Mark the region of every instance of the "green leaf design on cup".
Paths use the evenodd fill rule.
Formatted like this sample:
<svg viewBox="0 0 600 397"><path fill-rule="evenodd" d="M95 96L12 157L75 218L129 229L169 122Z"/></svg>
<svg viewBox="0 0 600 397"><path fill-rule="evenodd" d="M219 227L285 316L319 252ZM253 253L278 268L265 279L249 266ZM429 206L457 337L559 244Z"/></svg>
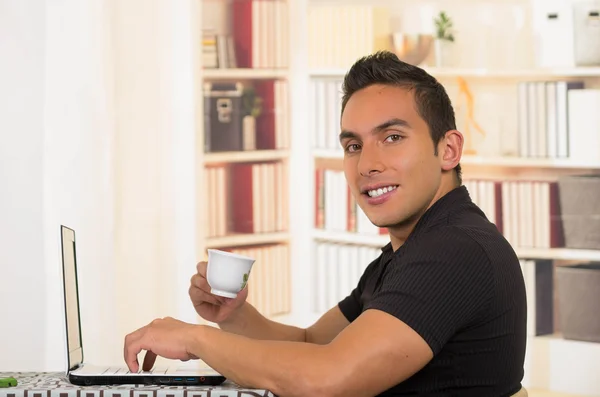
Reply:
<svg viewBox="0 0 600 397"><path fill-rule="evenodd" d="M243 279L241 287L241 289L244 289L247 283L249 275L249 273L247 273L243 275Z"/></svg>

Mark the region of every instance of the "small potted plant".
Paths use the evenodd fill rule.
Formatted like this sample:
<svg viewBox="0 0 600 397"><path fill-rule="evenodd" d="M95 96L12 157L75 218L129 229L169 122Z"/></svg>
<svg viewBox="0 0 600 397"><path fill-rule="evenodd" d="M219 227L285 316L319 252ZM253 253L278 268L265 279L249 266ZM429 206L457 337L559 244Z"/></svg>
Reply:
<svg viewBox="0 0 600 397"><path fill-rule="evenodd" d="M436 34L435 47L435 51L436 63L438 67L447 66L449 47L455 40L452 28L453 28L453 23L450 17L442 10L434 21Z"/></svg>

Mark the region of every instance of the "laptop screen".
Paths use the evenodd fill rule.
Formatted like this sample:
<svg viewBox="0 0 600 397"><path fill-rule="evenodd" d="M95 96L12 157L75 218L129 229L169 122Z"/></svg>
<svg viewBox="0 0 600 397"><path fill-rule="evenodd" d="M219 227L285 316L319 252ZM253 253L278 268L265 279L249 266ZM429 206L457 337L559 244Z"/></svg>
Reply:
<svg viewBox="0 0 600 397"><path fill-rule="evenodd" d="M62 266L63 270L64 296L67 338L68 360L69 370L81 364L83 360L83 354L81 337L78 289L76 262L75 233L72 229L61 225Z"/></svg>

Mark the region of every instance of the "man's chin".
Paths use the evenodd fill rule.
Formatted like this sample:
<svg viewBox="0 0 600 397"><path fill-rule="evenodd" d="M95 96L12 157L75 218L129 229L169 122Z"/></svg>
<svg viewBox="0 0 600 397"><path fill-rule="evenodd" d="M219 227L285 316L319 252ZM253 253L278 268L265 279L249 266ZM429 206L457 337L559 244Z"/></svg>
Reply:
<svg viewBox="0 0 600 397"><path fill-rule="evenodd" d="M390 218L388 214L376 214L370 213L372 214L365 213L372 224L379 228L392 228L397 226L402 223L400 219L394 218Z"/></svg>
<svg viewBox="0 0 600 397"><path fill-rule="evenodd" d="M372 224L379 228L388 228L393 226L394 224L395 223L382 219L374 219L376 220L371 220Z"/></svg>
<svg viewBox="0 0 600 397"><path fill-rule="evenodd" d="M413 220L411 219L398 219L396 218L392 219L384 217L375 217L371 221L376 227L389 229L402 228L406 226L407 224L411 224Z"/></svg>

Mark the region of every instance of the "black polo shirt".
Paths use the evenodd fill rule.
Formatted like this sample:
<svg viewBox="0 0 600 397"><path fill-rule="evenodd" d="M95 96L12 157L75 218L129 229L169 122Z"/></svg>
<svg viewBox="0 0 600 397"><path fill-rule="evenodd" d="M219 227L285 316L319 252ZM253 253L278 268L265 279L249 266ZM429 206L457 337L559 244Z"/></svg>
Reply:
<svg viewBox="0 0 600 397"><path fill-rule="evenodd" d="M382 396L510 396L521 388L526 342L526 298L523 278L518 258L509 244L484 214L471 200L465 187L461 186L448 193L426 211L405 243L394 253L390 243L382 249L382 254L367 267L357 286L350 295L339 303L339 308L349 321L353 321L366 309L376 309L384 311L398 318L419 333L432 349L434 357L423 369L408 379L385 392Z"/></svg>

